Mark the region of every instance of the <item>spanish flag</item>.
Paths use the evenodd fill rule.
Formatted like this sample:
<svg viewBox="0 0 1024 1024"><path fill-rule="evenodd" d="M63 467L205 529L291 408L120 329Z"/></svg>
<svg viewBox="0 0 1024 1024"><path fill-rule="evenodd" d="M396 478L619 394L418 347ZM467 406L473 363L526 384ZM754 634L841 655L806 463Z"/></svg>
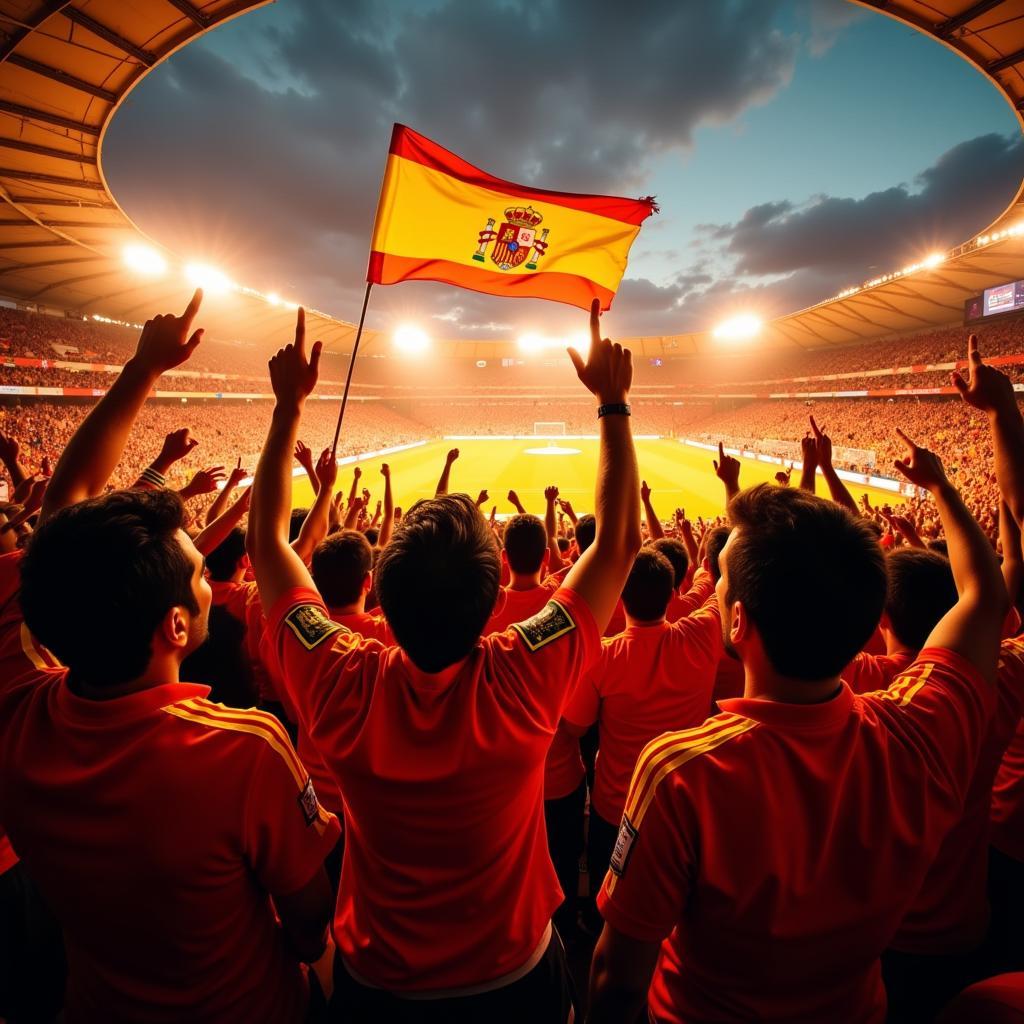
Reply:
<svg viewBox="0 0 1024 1024"><path fill-rule="evenodd" d="M408 280L433 280L493 295L550 299L589 309L594 297L608 310L626 268L628 254L644 220L657 209L652 197L638 200L542 190L505 181L477 168L406 126L395 124L372 239L367 278L369 283L392 284Z"/></svg>

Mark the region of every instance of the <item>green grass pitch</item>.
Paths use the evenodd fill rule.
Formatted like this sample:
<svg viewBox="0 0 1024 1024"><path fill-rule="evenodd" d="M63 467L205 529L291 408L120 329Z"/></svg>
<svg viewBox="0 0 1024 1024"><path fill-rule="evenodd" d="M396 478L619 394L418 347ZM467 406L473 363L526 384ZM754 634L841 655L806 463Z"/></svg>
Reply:
<svg viewBox="0 0 1024 1024"><path fill-rule="evenodd" d="M452 468L450 491L476 495L485 488L490 496L484 507L485 514L496 504L499 515L515 512L507 500L508 490L514 489L528 511L544 516L544 488L555 483L578 512L593 511L598 445L597 440L575 440L570 438L513 440L479 438L454 441L440 440L386 456L359 461L363 474L360 485L370 489L372 506L383 497L383 481L378 468L384 461L390 465L396 505L406 510L416 499L432 496L448 450L457 446L461 455ZM713 469L711 452L686 446L673 439L638 439L636 443L640 475L652 487L652 502L660 518L669 519L676 507L683 507L690 518L716 516L724 511L724 490ZM742 459L741 487L772 480L779 466ZM902 503L902 498L890 492L850 483L850 491L858 502L862 493L868 493L873 503ZM314 496L304 473L293 481L293 507L307 507ZM340 466L337 488L347 493L352 483L352 464ZM573 454L531 454L531 449L546 449L554 447ZM827 496L827 487L819 475L817 493ZM793 485L797 485L799 472L794 470Z"/></svg>

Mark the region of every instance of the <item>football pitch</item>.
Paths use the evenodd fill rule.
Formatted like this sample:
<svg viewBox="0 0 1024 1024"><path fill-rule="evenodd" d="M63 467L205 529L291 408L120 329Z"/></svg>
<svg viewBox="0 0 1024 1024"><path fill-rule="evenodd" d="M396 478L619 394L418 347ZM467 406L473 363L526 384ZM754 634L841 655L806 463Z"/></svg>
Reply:
<svg viewBox="0 0 1024 1024"><path fill-rule="evenodd" d="M383 479L378 469L384 461L390 466L396 506L406 509L416 500L433 495L449 448L459 448L460 456L451 469L450 491L476 495L485 488L490 495L483 508L487 515L495 505L500 516L515 513L506 496L510 489L515 490L527 511L543 516L545 507L543 492L548 485L558 485L561 497L569 500L578 512L593 511L598 447L598 440L556 439L505 439L435 440L396 453L358 460L363 475L359 485L371 491L371 512L383 495ZM690 518L716 516L724 511L724 487L714 474L711 452L685 445L674 439L637 439L636 444L640 475L652 488L652 502L658 517L668 520L676 507L683 507ZM780 466L742 459L741 487L772 481ZM903 499L891 492L857 484L847 484L856 501L866 492L874 503L900 503ZM307 507L314 497L304 474L293 478L293 507ZM353 463L340 465L337 488L347 494L352 482ZM827 497L827 487L819 474L816 492ZM799 483L799 470L794 470L792 485Z"/></svg>

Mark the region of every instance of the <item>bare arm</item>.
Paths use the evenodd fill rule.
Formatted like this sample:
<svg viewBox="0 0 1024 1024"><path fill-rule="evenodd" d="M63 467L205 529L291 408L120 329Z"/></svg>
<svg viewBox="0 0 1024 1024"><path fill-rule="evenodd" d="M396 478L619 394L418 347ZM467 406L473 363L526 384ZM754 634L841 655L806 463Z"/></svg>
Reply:
<svg viewBox="0 0 1024 1024"><path fill-rule="evenodd" d="M586 1024L631 1024L639 1019L646 1003L648 991L660 950L660 942L642 942L626 935L606 923L593 953L589 984L589 1012Z"/></svg>
<svg viewBox="0 0 1024 1024"><path fill-rule="evenodd" d="M449 494L449 483L452 464L456 461L460 453L458 448L450 450L447 454L445 464L435 491L435 496L442 496Z"/></svg>
<svg viewBox="0 0 1024 1024"><path fill-rule="evenodd" d="M578 518L571 503L567 500L559 499L558 504L560 509L570 520L574 526L578 523Z"/></svg>
<svg viewBox="0 0 1024 1024"><path fill-rule="evenodd" d="M802 463L800 488L813 494L816 490L816 479L817 455L815 439L808 434L801 441L802 453Z"/></svg>
<svg viewBox="0 0 1024 1024"><path fill-rule="evenodd" d="M11 490L16 489L29 475L26 469L19 460L20 444L15 437L0 433L0 458L8 472L11 482Z"/></svg>
<svg viewBox="0 0 1024 1024"><path fill-rule="evenodd" d="M908 458L896 462L896 467L913 483L928 490L934 498L946 537L950 562L959 598L957 604L936 624L925 646L946 648L956 652L972 663L990 681L994 679L1002 627L1009 605L1006 589L995 554L987 538L964 504L959 493L947 479L940 460L931 452L918 446L898 430L908 450Z"/></svg>
<svg viewBox="0 0 1024 1024"><path fill-rule="evenodd" d="M995 469L1000 492L1018 526L1024 524L1024 422L1017 404L1012 384L1006 376L995 368L984 364L978 348L977 335L970 335L968 344L969 379L966 383L959 373L952 373L952 382L968 404L985 412L989 419L995 454Z"/></svg>
<svg viewBox="0 0 1024 1024"><path fill-rule="evenodd" d="M320 483L316 473L313 459L312 450L300 440L297 439L294 454L296 459L305 471L315 495L319 492Z"/></svg>
<svg viewBox="0 0 1024 1024"><path fill-rule="evenodd" d="M639 485L637 463L628 416L612 414L599 419L600 445L595 504L596 532L594 543L584 552L566 577L565 585L578 592L591 608L599 631L603 632L611 618L641 541L639 514ZM600 336L599 302L595 299L591 309L591 347L586 363L573 348L569 352L580 380L602 405L626 403L632 378L632 364L630 352Z"/></svg>
<svg viewBox="0 0 1024 1024"><path fill-rule="evenodd" d="M517 493L513 490L509 490L507 497L508 500L513 506L519 514L525 514L526 510L519 499Z"/></svg>
<svg viewBox="0 0 1024 1024"><path fill-rule="evenodd" d="M145 486L149 484L155 485L156 481L147 480L147 472L151 471L165 478L175 463L189 454L200 443L191 434L189 428L181 428L166 435L160 452L156 458L135 482L132 487Z"/></svg>
<svg viewBox="0 0 1024 1024"><path fill-rule="evenodd" d="M641 499L648 528L649 537L652 541L664 537L664 530L652 505L651 498L651 490L646 481L641 481Z"/></svg>
<svg viewBox="0 0 1024 1024"><path fill-rule="evenodd" d="M115 382L88 415L63 451L47 490L40 518L41 522L60 509L101 493L122 455L128 436L140 409L161 374L187 360L201 340L202 329L189 333L202 299L202 290L197 290L181 317L168 314L155 317L144 326L135 355L125 365Z"/></svg>
<svg viewBox="0 0 1024 1024"><path fill-rule="evenodd" d="M253 485L252 507L247 535L247 545L254 568L262 605L268 614L285 591L295 587L316 589L303 561L288 544L288 520L292 496L291 461L304 402L316 384L321 346L315 342L308 362L305 351L305 329L304 310L300 308L297 315L295 341L278 352L269 365L276 403L267 439L260 458Z"/></svg>
<svg viewBox="0 0 1024 1024"><path fill-rule="evenodd" d="M555 506L558 495L558 488L554 486L548 486L544 493L546 505L545 514L545 526L549 556L549 572L558 572L564 564L558 544Z"/></svg>
<svg viewBox="0 0 1024 1024"><path fill-rule="evenodd" d="M999 509L999 534L1002 551L1002 573L1009 598L1012 604L1016 605L1019 599L1021 582L1024 577L1024 560L1022 562L1021 531L1004 501Z"/></svg>
<svg viewBox="0 0 1024 1024"><path fill-rule="evenodd" d="M194 541L195 546L205 557L223 542L249 509L251 487L245 489L232 506L211 522L197 535Z"/></svg>
<svg viewBox="0 0 1024 1024"><path fill-rule="evenodd" d="M395 518L395 510L393 498L390 468L388 464L382 464L381 472L385 482L384 499L384 514L378 539L378 548L384 548L391 539Z"/></svg>
<svg viewBox="0 0 1024 1024"><path fill-rule="evenodd" d="M843 481L838 475L832 463L832 439L820 429L812 416L810 422L815 443L816 459L822 471L823 476L829 488L830 496L834 502L848 509L855 515L859 514L856 503Z"/></svg>
<svg viewBox="0 0 1024 1024"><path fill-rule="evenodd" d="M719 442L719 460L713 460L714 471L724 485L726 493L726 508L734 496L739 493L739 486L740 464L739 460L725 453L722 442Z"/></svg>
<svg viewBox="0 0 1024 1024"><path fill-rule="evenodd" d="M241 480L248 476L248 471L241 467L241 458L239 457L236 466L232 469L224 486L206 513L205 524L209 525L222 514L227 505L230 496Z"/></svg>
<svg viewBox="0 0 1024 1024"><path fill-rule="evenodd" d="M334 488L337 475L337 465L330 449L325 448L314 467L319 487L315 500L308 513L292 546L294 550L304 563L308 564L315 549L327 535Z"/></svg>

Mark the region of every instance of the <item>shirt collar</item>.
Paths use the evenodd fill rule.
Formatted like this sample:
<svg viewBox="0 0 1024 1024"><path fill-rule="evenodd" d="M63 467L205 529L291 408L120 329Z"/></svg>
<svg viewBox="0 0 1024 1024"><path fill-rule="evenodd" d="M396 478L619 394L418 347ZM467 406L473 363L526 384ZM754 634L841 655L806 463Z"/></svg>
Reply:
<svg viewBox="0 0 1024 1024"><path fill-rule="evenodd" d="M721 711L741 715L766 725L787 729L829 730L840 727L846 722L853 710L855 698L852 690L844 681L835 696L824 702L805 704L742 697L720 700L719 705Z"/></svg>
<svg viewBox="0 0 1024 1024"><path fill-rule="evenodd" d="M181 683L159 685L107 700L92 700L77 695L69 688L66 674L57 685L56 698L56 709L63 718L74 721L106 722L111 723L140 719L165 706L194 697L206 697L211 689L203 684Z"/></svg>

